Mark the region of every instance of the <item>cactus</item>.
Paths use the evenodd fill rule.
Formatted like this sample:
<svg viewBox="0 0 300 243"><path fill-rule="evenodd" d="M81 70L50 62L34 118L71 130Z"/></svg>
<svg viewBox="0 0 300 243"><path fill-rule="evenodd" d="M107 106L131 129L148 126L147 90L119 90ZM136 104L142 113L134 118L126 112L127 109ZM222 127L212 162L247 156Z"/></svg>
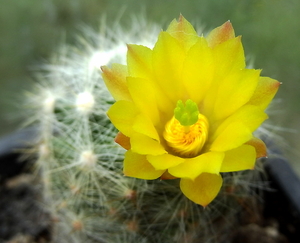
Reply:
<svg viewBox="0 0 300 243"><path fill-rule="evenodd" d="M34 124L39 130L39 141L34 145L37 156L36 171L42 180L45 205L52 213L54 222L54 242L94 242L109 243L192 242L230 242L229 232L238 222L237 213L244 209L246 203L252 206L251 210L256 210L255 202L260 196L257 189L265 185L261 179L263 168L260 161L257 162L257 170L223 174L224 184L217 198L208 206L204 208L187 199L180 191L177 180L155 180L149 181L126 177L122 174L122 162L125 150L113 142L117 132L105 113L114 101L107 90L102 79L99 67L114 62L124 63L126 55L126 42L152 46L160 28L154 24L150 26L144 19L134 19L130 28L125 31L118 24L111 28L103 28L98 33L85 26L75 46L63 45L49 63L40 66L36 72L36 88L27 94L26 109L29 113L26 126Z"/></svg>

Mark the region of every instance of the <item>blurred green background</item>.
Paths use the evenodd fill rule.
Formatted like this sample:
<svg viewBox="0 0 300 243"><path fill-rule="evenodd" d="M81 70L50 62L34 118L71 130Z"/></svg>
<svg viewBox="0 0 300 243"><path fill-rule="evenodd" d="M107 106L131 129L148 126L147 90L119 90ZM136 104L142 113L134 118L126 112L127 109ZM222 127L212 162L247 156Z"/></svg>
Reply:
<svg viewBox="0 0 300 243"><path fill-rule="evenodd" d="M242 35L245 52L254 62L254 68L263 69L262 74L277 79L283 83L277 96L278 100L273 106L270 123L283 127L282 131L276 131L284 140L280 144L290 161L295 167L300 175L300 146L298 141L300 122L299 104L300 100L300 43L300 0L186 0L182 1L170 0L8 0L0 0L0 87L0 136L11 132L17 127L20 121L18 117L18 105L22 100L24 89L30 89L32 72L30 67L47 60L63 41L72 43L80 25L84 23L98 29L101 17L106 16L108 25L118 20L124 26L130 22L130 16L144 14L148 20L157 23L164 29L171 20L178 17L181 12L190 22L199 24L207 31L231 19L237 35Z"/></svg>

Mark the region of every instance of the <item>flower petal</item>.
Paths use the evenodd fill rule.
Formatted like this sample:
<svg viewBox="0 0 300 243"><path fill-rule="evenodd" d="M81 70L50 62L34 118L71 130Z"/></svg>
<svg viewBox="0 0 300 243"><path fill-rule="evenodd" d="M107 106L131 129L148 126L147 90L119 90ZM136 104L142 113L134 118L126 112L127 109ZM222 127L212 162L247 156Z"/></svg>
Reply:
<svg viewBox="0 0 300 243"><path fill-rule="evenodd" d="M256 161L256 152L254 147L249 145L243 145L239 147L232 150L226 151L225 154L224 160L221 167L221 172L231 172L245 170L249 169L253 169Z"/></svg>
<svg viewBox="0 0 300 243"><path fill-rule="evenodd" d="M120 132L116 135L115 140L116 144L117 143L124 148L124 149L129 150L131 146L130 143L130 138L124 135L124 134Z"/></svg>
<svg viewBox="0 0 300 243"><path fill-rule="evenodd" d="M151 163L154 168L158 170L165 170L172 167L176 166L179 164L183 163L185 160L184 158L180 158L180 157L169 154L163 154L157 156L149 155L147 156L147 160Z"/></svg>
<svg viewBox="0 0 300 243"><path fill-rule="evenodd" d="M248 104L253 105L255 105L259 107L264 111L272 100L276 93L281 83L273 79L266 77L260 77L257 87L252 97L248 103Z"/></svg>
<svg viewBox="0 0 300 243"><path fill-rule="evenodd" d="M184 163L182 163L177 166L173 167L168 170L171 175L181 178L188 178L193 180L198 176L203 173L219 174L221 166L224 157L224 153L220 152L209 152L200 155L194 158L186 159Z"/></svg>
<svg viewBox="0 0 300 243"><path fill-rule="evenodd" d="M267 148L264 142L261 140L257 138L253 137L252 139L245 143L248 145L250 145L254 147L256 151L256 158L260 158L268 156L267 155Z"/></svg>
<svg viewBox="0 0 300 243"><path fill-rule="evenodd" d="M157 141L149 137L139 133L133 133L130 137L131 148L133 152L145 155L147 154L154 155L160 155L166 153L167 153L162 145Z"/></svg>
<svg viewBox="0 0 300 243"><path fill-rule="evenodd" d="M197 33L191 24L181 15L180 14L178 22L175 18L171 23L166 31L167 32L179 41L183 47L186 51L193 45L194 45L199 37L198 37Z"/></svg>
<svg viewBox="0 0 300 243"><path fill-rule="evenodd" d="M205 38L201 37L194 46L191 47L187 54L186 58L184 62L182 78L182 82L183 82L188 93L190 99L197 103L199 103L204 97L211 84L214 72L213 60L212 53L211 49L209 48Z"/></svg>
<svg viewBox="0 0 300 243"><path fill-rule="evenodd" d="M153 68L155 74L156 82L161 88L166 96L173 101L175 106L177 100L181 98L183 93L183 86L181 78L183 62L185 58L185 53L179 41L166 32L161 32L159 36L156 44L153 49L153 56L152 60Z"/></svg>
<svg viewBox="0 0 300 243"><path fill-rule="evenodd" d="M215 64L218 68L216 70L216 78L221 81L225 76L227 74L232 70L239 70L245 68L245 59L243 47L241 41L241 36L234 38L221 43L214 48L213 47L213 52L215 60Z"/></svg>
<svg viewBox="0 0 300 243"><path fill-rule="evenodd" d="M254 132L262 123L262 122L268 118L267 114L264 111L257 107L252 105L245 105L225 120L220 124L216 123L211 128L212 136L211 134L211 139L216 139L226 128L226 127L235 122L242 123L248 127L251 132ZM216 131L215 129L216 126ZM251 139L250 137L249 140Z"/></svg>
<svg viewBox="0 0 300 243"><path fill-rule="evenodd" d="M132 129L137 132L145 135L156 140L156 141L160 141L159 135L158 134L153 124L148 118L141 114L140 114L135 117L135 120L133 124Z"/></svg>
<svg viewBox="0 0 300 243"><path fill-rule="evenodd" d="M152 68L152 50L146 47L139 45L128 45L127 61L128 65L128 72L131 77L130 79L133 77L137 80L130 80L131 82L132 85L138 83L138 88L131 87L131 91L137 100L141 100L142 102L147 104L151 106L151 102L153 102L152 106L156 107L162 112L166 113L174 108L174 103L169 100L163 92L156 81Z"/></svg>
<svg viewBox="0 0 300 243"><path fill-rule="evenodd" d="M232 72L237 72L245 68L245 60L243 48L240 37L236 37L236 38L226 41L218 45L212 50L213 54L214 65L215 69L214 70L214 78L209 90L207 91L206 96L203 101L203 107L204 115L208 116L212 116L214 112L215 104L218 97L216 93L219 92L219 86L223 83L225 78ZM220 89L220 94L222 91Z"/></svg>
<svg viewBox="0 0 300 243"><path fill-rule="evenodd" d="M241 122L233 122L226 127L213 142L210 147L210 151L225 151L233 149L240 146L241 145L248 141L252 138L252 133L248 126Z"/></svg>
<svg viewBox="0 0 300 243"><path fill-rule="evenodd" d="M208 42L210 47L213 47L217 45L230 39L233 39L235 36L234 30L229 20L222 25L212 30L207 37Z"/></svg>
<svg viewBox="0 0 300 243"><path fill-rule="evenodd" d="M128 50L127 54L128 74L133 77L138 77L146 79L151 79L152 77L152 50L147 47L140 45L128 44L130 45L127 45Z"/></svg>
<svg viewBox="0 0 300 243"><path fill-rule="evenodd" d="M132 102L127 101L123 100L119 100L111 106L107 113L111 121L119 131L120 131L126 136L130 137L130 135L134 132L132 128L132 125L136 116L137 116L138 112L136 108Z"/></svg>
<svg viewBox="0 0 300 243"><path fill-rule="evenodd" d="M152 179L156 179L161 176L164 172L163 170L155 170L153 166L148 162L145 155L141 155L136 153L134 153L130 150L129 150L125 153L124 166L123 173L127 176L133 177L137 178L150 180Z"/></svg>
<svg viewBox="0 0 300 243"><path fill-rule="evenodd" d="M213 116L215 120L219 120L225 118L233 113L241 107L248 102L253 95L255 89L256 89L260 74L260 70L248 69L244 69L230 74L218 85L218 90L215 95L216 99L214 107Z"/></svg>
<svg viewBox="0 0 300 243"><path fill-rule="evenodd" d="M127 77L128 88L131 96L139 111L149 118L152 122L152 123L157 124L159 121L159 112L157 106L157 101L155 91L156 90L149 81L149 80L144 79L135 77ZM164 103L164 100L159 101Z"/></svg>
<svg viewBox="0 0 300 243"><path fill-rule="evenodd" d="M180 187L184 195L192 201L205 207L215 198L220 190L223 181L221 176L220 175L205 173L200 174L195 180L187 179L181 179L180 183Z"/></svg>
<svg viewBox="0 0 300 243"><path fill-rule="evenodd" d="M102 66L101 69L103 73L102 74L103 79L108 89L116 101L120 100L124 100L131 101L131 97L127 87L126 79L127 73L127 66L126 66L119 64L113 64L111 69L105 66Z"/></svg>

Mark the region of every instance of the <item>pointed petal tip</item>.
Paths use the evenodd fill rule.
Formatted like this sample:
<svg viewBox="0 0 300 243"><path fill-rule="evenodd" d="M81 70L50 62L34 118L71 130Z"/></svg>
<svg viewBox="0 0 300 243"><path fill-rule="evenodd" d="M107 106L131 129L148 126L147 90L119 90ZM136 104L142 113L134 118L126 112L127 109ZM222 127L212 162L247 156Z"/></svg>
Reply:
<svg viewBox="0 0 300 243"><path fill-rule="evenodd" d="M184 17L182 13L180 13L178 19L178 23L182 23L186 21L188 22L185 17Z"/></svg>
<svg viewBox="0 0 300 243"><path fill-rule="evenodd" d="M116 101L121 100L126 100L131 101L131 96L128 90L126 79L127 74L128 76L127 66L115 63L114 65L113 63L111 68L110 68L106 66L101 66L102 73L102 77L108 89Z"/></svg>
<svg viewBox="0 0 300 243"><path fill-rule="evenodd" d="M235 37L235 33L232 25L230 21L228 20L222 25L212 30L209 34L207 38L209 43L211 47L213 47L230 39L232 39Z"/></svg>
<svg viewBox="0 0 300 243"><path fill-rule="evenodd" d="M100 70L103 72L108 71L109 68L106 66L100 66Z"/></svg>
<svg viewBox="0 0 300 243"><path fill-rule="evenodd" d="M230 30L234 28L233 27L230 20L228 20L222 25L224 29Z"/></svg>
<svg viewBox="0 0 300 243"><path fill-rule="evenodd" d="M276 80L274 80L275 82L273 84L273 90L275 94L274 95L276 94L279 88L283 83ZM272 92L272 88L271 86L271 90Z"/></svg>
<svg viewBox="0 0 300 243"><path fill-rule="evenodd" d="M184 18L182 14L180 14L178 20L174 19L169 25L166 31L167 32L178 41L185 51L187 51L191 46L195 44L198 39L198 35L196 31L189 21Z"/></svg>

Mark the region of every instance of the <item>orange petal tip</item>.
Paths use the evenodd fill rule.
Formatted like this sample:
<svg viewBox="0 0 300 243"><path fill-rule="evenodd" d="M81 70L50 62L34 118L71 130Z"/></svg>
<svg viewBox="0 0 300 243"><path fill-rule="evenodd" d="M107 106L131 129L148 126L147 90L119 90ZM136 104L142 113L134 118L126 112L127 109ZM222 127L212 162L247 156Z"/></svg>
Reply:
<svg viewBox="0 0 300 243"><path fill-rule="evenodd" d="M102 74L103 79L108 89L116 101L117 100L129 100L130 102L131 98L130 93L129 93L126 81L126 77L128 73L127 70L127 66L126 66L119 64L113 64L111 68L109 68L105 66L101 66Z"/></svg>
<svg viewBox="0 0 300 243"><path fill-rule="evenodd" d="M261 158L265 157L266 159L267 155L267 148L264 142L260 139L253 137L255 138L253 138L245 144L253 146L255 148L256 152L256 158Z"/></svg>
<svg viewBox="0 0 300 243"><path fill-rule="evenodd" d="M167 171L165 171L160 178L161 180L165 180L176 179L178 178L172 175Z"/></svg>
<svg viewBox="0 0 300 243"><path fill-rule="evenodd" d="M227 21L222 25L212 30L208 36L207 39L210 46L213 47L230 39L236 38L235 37L235 33L232 25L230 21Z"/></svg>
<svg viewBox="0 0 300 243"><path fill-rule="evenodd" d="M131 148L130 142L130 138L124 135L123 133L119 132L116 136L114 141L125 149L128 150Z"/></svg>

